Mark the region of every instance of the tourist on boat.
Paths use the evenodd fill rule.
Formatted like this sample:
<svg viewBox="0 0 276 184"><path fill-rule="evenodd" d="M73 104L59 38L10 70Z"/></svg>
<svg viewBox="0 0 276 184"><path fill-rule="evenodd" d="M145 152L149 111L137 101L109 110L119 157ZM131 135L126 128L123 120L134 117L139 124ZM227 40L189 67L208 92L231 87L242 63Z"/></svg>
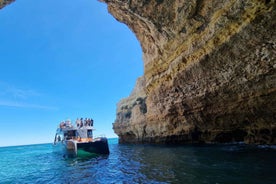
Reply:
<svg viewBox="0 0 276 184"><path fill-rule="evenodd" d="M83 125L83 118L81 118L80 121L80 128L83 127L84 123Z"/></svg>
<svg viewBox="0 0 276 184"><path fill-rule="evenodd" d="M93 128L93 124L94 122L92 118L91 117L91 125Z"/></svg>
<svg viewBox="0 0 276 184"><path fill-rule="evenodd" d="M65 122L62 121L60 124L60 128L64 128L65 126Z"/></svg>
<svg viewBox="0 0 276 184"><path fill-rule="evenodd" d="M87 123L89 127L90 125L91 127L91 119L89 117L87 121L89 122Z"/></svg>
<svg viewBox="0 0 276 184"><path fill-rule="evenodd" d="M84 121L85 122L85 126L88 126L88 119L86 117Z"/></svg>
<svg viewBox="0 0 276 184"><path fill-rule="evenodd" d="M76 126L79 127L80 126L80 122L81 122L79 118L77 118L76 121Z"/></svg>
<svg viewBox="0 0 276 184"><path fill-rule="evenodd" d="M72 127L71 120L69 119L68 118L65 122L66 127Z"/></svg>

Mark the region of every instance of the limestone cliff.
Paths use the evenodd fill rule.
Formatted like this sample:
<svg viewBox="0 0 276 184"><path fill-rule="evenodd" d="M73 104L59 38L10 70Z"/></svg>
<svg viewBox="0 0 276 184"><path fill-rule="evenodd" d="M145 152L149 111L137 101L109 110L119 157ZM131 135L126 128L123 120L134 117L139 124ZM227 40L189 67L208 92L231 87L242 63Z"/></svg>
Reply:
<svg viewBox="0 0 276 184"><path fill-rule="evenodd" d="M153 143L226 142L243 141L247 143L276 144L276 57L276 36L275 32L276 22L275 0L154 0L101 0L107 3L109 12L119 21L125 23L134 32L141 44L143 55L145 74L138 81L133 93L127 98L117 104L117 117L113 127L114 131L118 134L121 143L133 142L140 143L148 142Z"/></svg>
<svg viewBox="0 0 276 184"><path fill-rule="evenodd" d="M0 0L0 9L14 1L16 0Z"/></svg>

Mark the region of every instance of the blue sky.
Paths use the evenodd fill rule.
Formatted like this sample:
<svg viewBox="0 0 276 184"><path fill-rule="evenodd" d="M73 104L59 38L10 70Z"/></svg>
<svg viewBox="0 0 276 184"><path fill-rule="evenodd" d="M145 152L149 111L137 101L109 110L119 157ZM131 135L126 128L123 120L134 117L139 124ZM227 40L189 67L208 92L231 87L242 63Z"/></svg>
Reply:
<svg viewBox="0 0 276 184"><path fill-rule="evenodd" d="M108 13L106 5L95 0L81 0L77 1L69 0L28 0L22 1L18 0L0 11L0 127L0 146L44 143L53 142L56 128L60 121L70 118L73 122L78 117L90 117L94 119L95 130L94 135L104 134L108 137L116 137L112 129L112 124L116 117L116 103L121 99L129 95L135 84L137 77L143 75L142 51L137 39L127 26L117 21Z"/></svg>

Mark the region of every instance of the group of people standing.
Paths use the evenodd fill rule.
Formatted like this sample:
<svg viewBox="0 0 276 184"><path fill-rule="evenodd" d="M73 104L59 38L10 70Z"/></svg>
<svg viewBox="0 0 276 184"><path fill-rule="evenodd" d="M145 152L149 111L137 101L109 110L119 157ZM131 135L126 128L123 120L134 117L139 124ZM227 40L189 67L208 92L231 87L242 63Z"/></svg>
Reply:
<svg viewBox="0 0 276 184"><path fill-rule="evenodd" d="M71 120L69 119L66 120L61 122L60 124L60 128L64 128L68 127L71 128L72 127Z"/></svg>
<svg viewBox="0 0 276 184"><path fill-rule="evenodd" d="M84 126L93 126L94 121L93 120L92 118L84 118L86 119L80 118L81 119L77 118L76 121L76 126L80 128Z"/></svg>
<svg viewBox="0 0 276 184"><path fill-rule="evenodd" d="M77 118L76 121L76 126L79 128L86 126L92 126L93 128L93 124L94 122L92 118L84 118L86 119L80 118L81 119ZM69 119L66 120L61 122L59 126L61 127L59 128L64 128L68 127L71 128L73 127L71 123L71 120Z"/></svg>

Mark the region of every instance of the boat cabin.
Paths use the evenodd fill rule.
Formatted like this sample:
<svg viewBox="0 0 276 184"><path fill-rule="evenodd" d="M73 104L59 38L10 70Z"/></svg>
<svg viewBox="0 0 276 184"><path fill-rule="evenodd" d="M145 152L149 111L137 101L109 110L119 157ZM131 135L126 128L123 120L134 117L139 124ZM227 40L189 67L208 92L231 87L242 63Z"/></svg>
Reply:
<svg viewBox="0 0 276 184"><path fill-rule="evenodd" d="M58 128L56 134L55 138L55 142L57 142L69 140L75 140L81 142L88 142L92 141L93 137L93 129L91 128L75 128L71 127L69 128Z"/></svg>

